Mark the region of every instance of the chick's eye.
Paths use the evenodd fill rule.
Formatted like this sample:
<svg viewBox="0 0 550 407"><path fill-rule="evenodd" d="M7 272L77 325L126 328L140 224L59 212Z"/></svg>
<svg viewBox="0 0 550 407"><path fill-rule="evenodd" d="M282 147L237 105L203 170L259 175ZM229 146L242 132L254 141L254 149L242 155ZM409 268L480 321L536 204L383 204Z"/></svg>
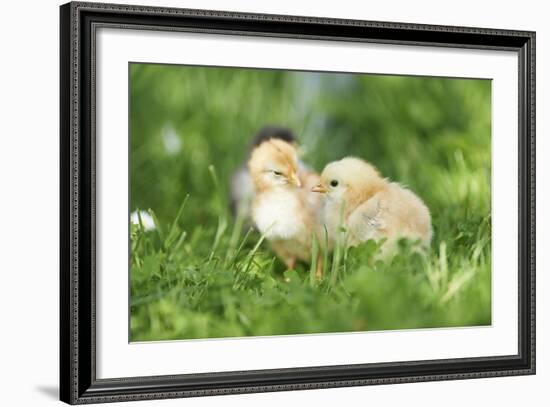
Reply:
<svg viewBox="0 0 550 407"><path fill-rule="evenodd" d="M283 175L282 172L277 171L273 171L273 173L277 176L282 176Z"/></svg>
<svg viewBox="0 0 550 407"><path fill-rule="evenodd" d="M330 183L331 186L333 187L337 187L338 185L338 181L336 180L332 180Z"/></svg>

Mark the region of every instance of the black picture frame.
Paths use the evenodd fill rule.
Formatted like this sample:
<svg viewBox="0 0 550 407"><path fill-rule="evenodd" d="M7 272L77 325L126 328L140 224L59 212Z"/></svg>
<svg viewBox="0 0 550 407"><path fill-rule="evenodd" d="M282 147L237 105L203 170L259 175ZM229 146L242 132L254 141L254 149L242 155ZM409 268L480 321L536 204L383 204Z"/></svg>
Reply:
<svg viewBox="0 0 550 407"><path fill-rule="evenodd" d="M73 2L60 6L60 322L60 397L62 401L73 404L305 389L531 374L535 374L535 32L320 18L120 5ZM137 30L166 30L224 34L366 42L495 50L513 50L519 55L519 159L518 178L519 224L518 245L519 353L506 356L382 363L232 372L104 379L96 379L95 306L95 161L95 57L94 38L96 27L108 26Z"/></svg>

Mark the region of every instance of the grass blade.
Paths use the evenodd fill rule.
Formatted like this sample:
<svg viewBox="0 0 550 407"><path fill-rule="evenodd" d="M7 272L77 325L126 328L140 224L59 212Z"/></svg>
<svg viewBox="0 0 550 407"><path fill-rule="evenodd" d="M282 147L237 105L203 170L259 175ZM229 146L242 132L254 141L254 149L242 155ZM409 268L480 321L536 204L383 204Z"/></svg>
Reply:
<svg viewBox="0 0 550 407"><path fill-rule="evenodd" d="M312 232L312 240L311 259L311 263L309 273L309 283L312 288L315 284L317 279L316 275L318 262L319 252L319 243L316 234Z"/></svg>
<svg viewBox="0 0 550 407"><path fill-rule="evenodd" d="M219 245L221 238L223 235L227 227L227 221L225 217L220 217L218 220L218 224L217 228L216 233L212 247L207 263L208 263L212 260L215 253Z"/></svg>
<svg viewBox="0 0 550 407"><path fill-rule="evenodd" d="M254 247L249 253L248 257L249 257L246 269L245 268L245 272L246 274L249 270L255 255L260 246L265 239L267 234L274 224L267 229L265 233L263 233L258 241Z"/></svg>
<svg viewBox="0 0 550 407"><path fill-rule="evenodd" d="M165 240L163 231L160 223L155 213L152 209L149 208L148 211L147 211L152 218L154 222L155 226L155 230L156 230L159 237L161 243L164 243Z"/></svg>
<svg viewBox="0 0 550 407"><path fill-rule="evenodd" d="M230 239L227 251L225 262L227 264L230 258L232 258L241 235L244 223L245 217L246 219L245 213L242 207L239 207Z"/></svg>
<svg viewBox="0 0 550 407"><path fill-rule="evenodd" d="M189 198L189 194L187 194L184 199L178 210L177 214L173 221L171 225L165 242L165 246L166 248L170 246L178 236L178 226L179 220L182 214L187 202Z"/></svg>

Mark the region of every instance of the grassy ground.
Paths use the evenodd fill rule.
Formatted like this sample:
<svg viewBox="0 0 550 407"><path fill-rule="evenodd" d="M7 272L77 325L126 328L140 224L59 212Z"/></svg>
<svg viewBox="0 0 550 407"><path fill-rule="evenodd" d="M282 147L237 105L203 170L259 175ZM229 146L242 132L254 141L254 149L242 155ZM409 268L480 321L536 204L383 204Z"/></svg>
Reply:
<svg viewBox="0 0 550 407"><path fill-rule="evenodd" d="M365 75L315 74L261 70L238 70L133 64L131 70L131 211L146 210L155 218L156 229L146 230L144 221L131 227L131 340L151 340L441 327L491 324L491 220L490 216L491 96L490 81ZM227 201L229 174L242 163L250 137L265 124L285 125L295 130L305 149L304 160L319 170L328 162L353 153L374 163L384 175L408 186L425 200L433 216L434 240L426 257L414 252L405 241L400 253L389 263L375 262L377 246L373 241L348 251L335 261L327 254L326 278L318 283L311 278L310 265L302 264L287 272L258 234L230 216Z"/></svg>

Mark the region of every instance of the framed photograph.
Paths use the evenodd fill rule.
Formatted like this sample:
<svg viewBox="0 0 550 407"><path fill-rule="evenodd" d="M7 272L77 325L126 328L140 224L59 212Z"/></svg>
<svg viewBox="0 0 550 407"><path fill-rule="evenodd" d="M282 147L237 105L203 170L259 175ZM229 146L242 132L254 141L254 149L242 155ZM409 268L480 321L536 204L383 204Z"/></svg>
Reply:
<svg viewBox="0 0 550 407"><path fill-rule="evenodd" d="M72 2L60 7L61 145L60 395L63 401L74 404L534 374L535 370L535 33L520 31Z"/></svg>

